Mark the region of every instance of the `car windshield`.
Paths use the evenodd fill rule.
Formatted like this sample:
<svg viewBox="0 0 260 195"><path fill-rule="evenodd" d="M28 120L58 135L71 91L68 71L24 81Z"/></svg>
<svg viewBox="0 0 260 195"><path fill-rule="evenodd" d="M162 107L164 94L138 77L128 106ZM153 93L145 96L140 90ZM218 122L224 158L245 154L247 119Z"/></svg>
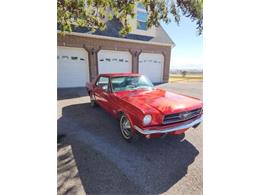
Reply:
<svg viewBox="0 0 260 195"><path fill-rule="evenodd" d="M144 76L121 76L119 77L112 77L111 80L112 90L115 92L127 90L148 89L147 90L153 89L154 86L153 85L149 79L148 79Z"/></svg>

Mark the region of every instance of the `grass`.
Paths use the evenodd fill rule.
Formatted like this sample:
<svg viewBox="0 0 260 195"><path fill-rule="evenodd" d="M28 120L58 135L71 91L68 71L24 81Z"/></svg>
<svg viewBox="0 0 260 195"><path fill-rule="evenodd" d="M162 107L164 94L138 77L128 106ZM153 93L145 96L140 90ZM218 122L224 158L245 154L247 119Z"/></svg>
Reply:
<svg viewBox="0 0 260 195"><path fill-rule="evenodd" d="M174 74L170 74L169 81L170 82L186 81L203 81L203 75L186 75L184 78L182 75Z"/></svg>

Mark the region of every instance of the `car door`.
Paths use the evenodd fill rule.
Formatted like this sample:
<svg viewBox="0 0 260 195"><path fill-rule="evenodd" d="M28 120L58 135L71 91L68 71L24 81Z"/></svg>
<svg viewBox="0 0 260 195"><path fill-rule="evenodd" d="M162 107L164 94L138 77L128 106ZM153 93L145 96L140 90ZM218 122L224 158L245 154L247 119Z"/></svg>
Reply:
<svg viewBox="0 0 260 195"><path fill-rule="evenodd" d="M110 90L109 77L104 76L100 76L95 85L95 87L94 94L97 102L100 106L109 111L110 109L109 103L110 95Z"/></svg>

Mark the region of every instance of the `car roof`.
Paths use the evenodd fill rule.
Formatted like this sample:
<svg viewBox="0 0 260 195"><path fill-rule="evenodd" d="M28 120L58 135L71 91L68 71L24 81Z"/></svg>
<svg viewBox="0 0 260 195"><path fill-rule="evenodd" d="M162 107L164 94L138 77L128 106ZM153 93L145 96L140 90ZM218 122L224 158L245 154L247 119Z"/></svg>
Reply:
<svg viewBox="0 0 260 195"><path fill-rule="evenodd" d="M141 76L141 74L135 73L107 73L105 74L100 74L99 76L116 77L123 76Z"/></svg>

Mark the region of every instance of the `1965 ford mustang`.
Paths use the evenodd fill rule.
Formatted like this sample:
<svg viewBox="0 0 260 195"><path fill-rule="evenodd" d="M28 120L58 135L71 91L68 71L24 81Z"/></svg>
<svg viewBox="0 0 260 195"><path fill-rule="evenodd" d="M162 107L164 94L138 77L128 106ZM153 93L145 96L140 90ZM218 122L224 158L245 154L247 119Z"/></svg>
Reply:
<svg viewBox="0 0 260 195"><path fill-rule="evenodd" d="M156 88L153 85L145 76L139 74L127 73L115 73L113 74L101 74L91 83L87 83L87 90L90 96L91 104L93 107L97 104L113 115L114 117L118 118L122 136L128 141L134 140L141 135L145 136L146 138L159 137L168 134L173 135L182 134L191 127L196 128L202 121L202 102L198 99L174 93L168 92L164 90Z"/></svg>

